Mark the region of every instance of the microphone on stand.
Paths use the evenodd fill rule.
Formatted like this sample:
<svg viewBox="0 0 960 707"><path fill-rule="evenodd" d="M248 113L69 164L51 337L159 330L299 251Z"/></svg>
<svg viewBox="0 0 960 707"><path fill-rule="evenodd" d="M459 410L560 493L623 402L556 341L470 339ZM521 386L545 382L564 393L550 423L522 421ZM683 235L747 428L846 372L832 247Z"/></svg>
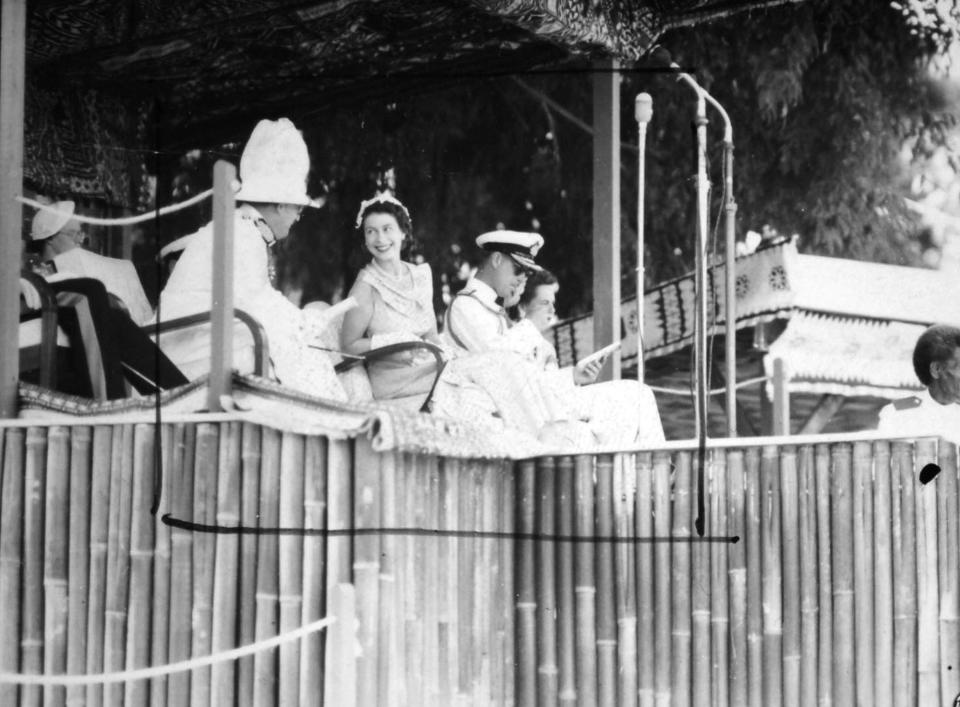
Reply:
<svg viewBox="0 0 960 707"><path fill-rule="evenodd" d="M649 93L644 92L637 95L635 101L635 118L638 124L638 188L637 211L637 271L636 275L637 283L636 287L637 297L637 380L642 383L644 379L644 356L643 345L644 323L644 283L645 279L644 254L645 231L644 226L645 204L645 150L647 125L652 117L652 98Z"/></svg>

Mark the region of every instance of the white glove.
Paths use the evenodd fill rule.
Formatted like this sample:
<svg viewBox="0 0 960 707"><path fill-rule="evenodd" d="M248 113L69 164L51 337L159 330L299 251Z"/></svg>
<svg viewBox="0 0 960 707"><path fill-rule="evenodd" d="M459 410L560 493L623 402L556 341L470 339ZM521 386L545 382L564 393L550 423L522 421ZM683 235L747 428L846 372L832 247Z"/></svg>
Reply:
<svg viewBox="0 0 960 707"><path fill-rule="evenodd" d="M39 292L33 284L28 280L24 278L20 278L20 284L21 294L23 297L28 308L33 310L40 309L42 305L41 298Z"/></svg>

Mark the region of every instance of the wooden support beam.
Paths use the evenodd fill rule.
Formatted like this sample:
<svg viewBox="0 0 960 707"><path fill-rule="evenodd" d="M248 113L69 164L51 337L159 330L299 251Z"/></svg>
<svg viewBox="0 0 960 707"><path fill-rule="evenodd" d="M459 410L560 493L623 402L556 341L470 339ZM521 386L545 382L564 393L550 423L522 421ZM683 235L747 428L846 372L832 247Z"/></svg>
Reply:
<svg viewBox="0 0 960 707"><path fill-rule="evenodd" d="M621 340L620 291L620 79L617 60L606 59L595 63L593 78L593 277L594 349ZM599 380L619 379L621 375L620 353L616 352L601 372Z"/></svg>
<svg viewBox="0 0 960 707"><path fill-rule="evenodd" d="M775 357L773 364L773 435L790 435L790 400L788 384L789 380L789 375L783 360Z"/></svg>
<svg viewBox="0 0 960 707"><path fill-rule="evenodd" d="M838 395L823 395L807 419L801 427L798 434L819 434L835 414L841 409L845 402L845 397Z"/></svg>
<svg viewBox="0 0 960 707"><path fill-rule="evenodd" d="M233 277L234 268L233 227L235 202L232 185L236 179L236 169L232 164L221 160L214 165L213 221L213 252L211 334L211 365L207 404L211 412L224 410L224 400L232 394L234 287Z"/></svg>
<svg viewBox="0 0 960 707"><path fill-rule="evenodd" d="M734 399L732 408L735 412L735 427L748 436L757 436L761 433L756 427L749 415L742 405L736 399L736 393L734 393ZM729 415L731 406L727 399L730 388L725 385L727 380L723 370L722 370L716 357L712 357L712 375L722 386L726 387L726 391L724 395L724 403L725 409ZM761 395L763 395L763 387L761 386Z"/></svg>
<svg viewBox="0 0 960 707"><path fill-rule="evenodd" d="M26 0L3 0L0 15L0 348L0 419L17 416L17 388L19 376L19 275L21 255L22 206L16 199L22 191L25 50Z"/></svg>

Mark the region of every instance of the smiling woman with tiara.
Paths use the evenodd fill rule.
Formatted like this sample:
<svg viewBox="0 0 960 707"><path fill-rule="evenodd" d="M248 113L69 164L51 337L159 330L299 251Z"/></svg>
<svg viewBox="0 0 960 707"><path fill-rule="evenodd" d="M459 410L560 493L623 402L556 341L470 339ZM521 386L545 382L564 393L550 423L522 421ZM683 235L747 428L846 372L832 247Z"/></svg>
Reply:
<svg viewBox="0 0 960 707"><path fill-rule="evenodd" d="M545 386L536 369L518 355L502 352L455 355L439 338L433 304L433 284L430 265L408 263L401 255L412 234L412 222L407 208L390 193L380 193L362 203L355 222L364 251L370 255L370 261L360 272L350 293L358 305L345 316L341 335L342 349L356 355L390 344L411 341L427 341L443 348L446 362L433 395L433 412L441 416L499 428L507 427L553 443L592 443L588 430L570 417L566 403ZM437 363L433 355L402 353L367 365L373 396L380 401L393 401L428 393L436 375Z"/></svg>

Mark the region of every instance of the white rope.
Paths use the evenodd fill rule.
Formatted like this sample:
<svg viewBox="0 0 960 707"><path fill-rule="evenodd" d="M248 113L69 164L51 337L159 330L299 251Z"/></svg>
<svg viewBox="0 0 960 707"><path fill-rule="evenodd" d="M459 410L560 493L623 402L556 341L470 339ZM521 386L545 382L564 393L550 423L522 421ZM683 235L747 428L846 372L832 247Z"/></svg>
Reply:
<svg viewBox="0 0 960 707"><path fill-rule="evenodd" d="M278 646L282 643L297 639L322 629L336 621L336 617L326 617L283 634L248 645L217 653L161 666L97 674L74 674L48 675L13 673L0 673L0 683L10 683L23 685L56 686L73 686L127 682L158 677L211 665L215 663L236 659Z"/></svg>
<svg viewBox="0 0 960 707"><path fill-rule="evenodd" d="M104 226L117 226L130 225L148 221L159 216L163 216L190 207L209 197L213 194L213 189L209 189L182 202L168 205L156 210L133 216L114 218L101 218L86 216L78 214L73 214L72 219L82 223ZM54 204L45 204L29 198L19 196L15 199L22 203L40 210L56 214L61 213ZM238 182L235 186L240 186Z"/></svg>

